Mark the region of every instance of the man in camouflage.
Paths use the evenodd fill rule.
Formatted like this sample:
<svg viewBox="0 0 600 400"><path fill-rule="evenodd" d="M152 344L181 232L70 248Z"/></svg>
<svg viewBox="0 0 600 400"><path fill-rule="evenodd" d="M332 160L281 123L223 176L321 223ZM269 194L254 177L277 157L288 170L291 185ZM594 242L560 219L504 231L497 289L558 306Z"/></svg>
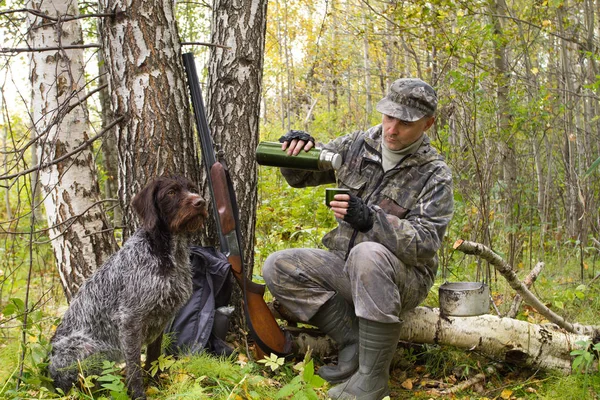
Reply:
<svg viewBox="0 0 600 400"><path fill-rule="evenodd" d="M342 155L343 163L337 174L338 187L350 188L350 194L337 194L330 206L340 224L322 239L327 249L290 249L277 252L269 256L263 268L263 274L269 289L285 308L300 319L318 327L336 341L340 348L337 366L322 366L317 373L329 382L340 383L328 392L332 399L380 399L389 394L389 368L402 326L400 315L423 301L434 282L438 266L437 253L453 211L453 189L450 169L432 146L425 132L432 126L438 99L433 88L419 79L399 79L391 85L388 95L377 104L377 110L382 113L382 124L338 138L323 147ZM281 168L281 172L292 187L301 187L337 182L333 171L313 172ZM314 139L304 131L291 131L280 139L284 151L293 156L314 146Z"/></svg>

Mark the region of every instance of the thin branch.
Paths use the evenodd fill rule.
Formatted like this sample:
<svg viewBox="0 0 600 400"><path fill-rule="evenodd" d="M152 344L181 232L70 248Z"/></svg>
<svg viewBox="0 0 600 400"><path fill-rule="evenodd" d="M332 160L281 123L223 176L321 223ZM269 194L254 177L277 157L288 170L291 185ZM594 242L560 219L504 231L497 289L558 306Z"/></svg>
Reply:
<svg viewBox="0 0 600 400"><path fill-rule="evenodd" d="M108 84L104 84L89 92L76 103L69 105L69 103L74 97L78 96L78 93L86 89L84 87L72 93L58 108L58 113L54 116L46 127L34 138L33 138L21 148L17 149L21 154L14 163L20 162L23 158L26 150L38 140L42 137L47 134L50 129L61 120L66 115L76 107L82 104L82 102L96 93L109 86ZM2 180L2 176L0 174L0 180ZM15 165L11 170L17 167ZM65 104L67 107L62 108ZM88 82L86 86L90 83Z"/></svg>
<svg viewBox="0 0 600 400"><path fill-rule="evenodd" d="M40 169L46 168L50 166L54 165L66 159L88 147L94 142L105 134L117 124L124 120L125 116L120 116L109 124L99 133L93 137L86 141L80 146L58 158L55 159L49 162L39 164L33 167L15 174L9 175L4 175L0 176L0 180L7 180L17 178L24 175L28 174Z"/></svg>
<svg viewBox="0 0 600 400"><path fill-rule="evenodd" d="M180 1L176 2L176 5L188 4L192 5L196 5L207 8L212 9L212 6L205 1L196 2L194 1Z"/></svg>
<svg viewBox="0 0 600 400"><path fill-rule="evenodd" d="M188 46L197 45L211 47L216 47L225 49L230 50L231 48L232 47L216 44L212 43L200 42L181 42L181 45L184 46Z"/></svg>
<svg viewBox="0 0 600 400"><path fill-rule="evenodd" d="M47 127L42 132L32 139L21 148L18 149L18 151L22 152L26 150L38 140L42 137L47 134L48 130L56 124L62 118L76 107L82 104L86 100L95 94L104 89L108 87L108 83L99 86L95 89L90 91L82 98L76 103L69 105L65 109L60 111L50 122ZM77 93L85 89L84 87L78 91L72 93L60 106L64 105L69 103L71 99L75 97ZM0 151L0 154L4 154L4 152ZM11 151L12 153L16 151Z"/></svg>
<svg viewBox="0 0 600 400"><path fill-rule="evenodd" d="M463 382L456 385L447 389L441 391L437 390L431 390L432 394L443 396L447 396L452 395L465 390L481 382L485 381L487 377L493 375L497 373L497 366L491 365L486 367L484 372L479 373Z"/></svg>
<svg viewBox="0 0 600 400"><path fill-rule="evenodd" d="M118 200L114 199L102 199L104 200L99 200L90 205L78 214L72 216L61 222L45 228L33 231L34 234L41 234L49 232L51 230L60 228L64 226L63 233L49 240L43 241L34 241L36 245L46 244L51 242L64 234L76 221L78 219L85 215L88 211L97 206L106 203L118 203ZM20 236L32 233L29 231L14 231L2 230L1 233L5 235ZM83 235L82 237L86 237L106 232L113 231L117 229L122 229L125 227L119 226L105 229ZM2 221L9 224L13 221L16 221L26 215L26 214L11 221Z"/></svg>
<svg viewBox="0 0 600 400"><path fill-rule="evenodd" d="M475 15L480 15L498 18L511 20L516 23L522 23L546 33L552 36L578 45L583 46L582 42L581 42L575 38L563 36L555 32L550 31L542 26L536 24L529 21L518 18L511 15L498 15L490 13L480 12L474 11L469 2L460 1L460 4L468 10L470 14Z"/></svg>
<svg viewBox="0 0 600 400"><path fill-rule="evenodd" d="M523 281L523 282L527 288L530 288L537 278L541 272L545 265L543 262L538 262L534 268L528 274ZM517 293L514 298L510 308L508 312L504 315L509 318L515 318L517 315L521 305L522 301L522 296Z"/></svg>
<svg viewBox="0 0 600 400"><path fill-rule="evenodd" d="M84 44L82 45L68 45L53 47L31 48L33 47L19 48L0 48L0 53L10 53L12 54L28 52L37 52L56 51L76 49L97 48L101 48L101 44Z"/></svg>
<svg viewBox="0 0 600 400"><path fill-rule="evenodd" d="M26 8L22 8L20 9L8 10L0 11L0 16L4 15L24 12L25 13L29 13L42 18L53 21L58 22L67 22L80 19L91 18L115 17L117 15L114 13L98 13L79 15L76 16L72 15L68 15L57 17L53 17L43 13L38 10Z"/></svg>

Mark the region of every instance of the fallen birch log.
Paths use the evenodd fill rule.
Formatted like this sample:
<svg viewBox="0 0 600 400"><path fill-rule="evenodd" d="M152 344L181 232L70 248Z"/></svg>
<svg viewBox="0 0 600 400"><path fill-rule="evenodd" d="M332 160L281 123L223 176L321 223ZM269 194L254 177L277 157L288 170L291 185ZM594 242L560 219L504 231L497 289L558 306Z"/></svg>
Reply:
<svg viewBox="0 0 600 400"><path fill-rule="evenodd" d="M537 369L556 370L564 374L570 374L572 362L571 351L580 348L576 342L590 340L589 336L567 332L553 324L538 325L519 320L491 315L484 315L473 317L456 317L442 316L437 308L419 307L402 315L403 323L400 340L410 343L448 345L467 350L476 351L494 360ZM310 349L315 356L326 357L335 354L335 344L326 336L316 329L291 327L287 329L294 336L297 353L304 354Z"/></svg>
<svg viewBox="0 0 600 400"><path fill-rule="evenodd" d="M571 374L571 351L579 348L577 341L590 341L590 336L566 332L553 324L538 325L510 318L503 318L492 315L484 315L472 317L454 317L442 316L437 308L419 307L403 315L403 325L400 340L416 343L449 345L464 349L474 350L496 360L527 367L556 370L566 374Z"/></svg>

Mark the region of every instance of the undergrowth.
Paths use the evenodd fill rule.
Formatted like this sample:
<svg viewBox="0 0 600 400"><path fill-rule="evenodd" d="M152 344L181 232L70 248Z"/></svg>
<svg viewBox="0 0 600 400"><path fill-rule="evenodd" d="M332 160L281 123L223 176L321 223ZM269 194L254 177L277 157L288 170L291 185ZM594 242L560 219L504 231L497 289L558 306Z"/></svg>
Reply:
<svg viewBox="0 0 600 400"><path fill-rule="evenodd" d="M82 376L83 388L64 396L54 392L45 372L49 340L65 307L48 244L40 246L30 255L26 246L19 248L6 241L2 251L5 255L0 274L0 398L114 399L125 398L122 364L107 363L98 376ZM491 399L599 399L600 375L596 368L598 348L591 342L572 355L575 372L568 377L504 365L471 351L431 345L401 346L394 361L391 379L392 399L430 399L436 390L457 385L481 374L486 374L482 381L452 395L456 398ZM163 356L155 367L148 391L149 399L231 399L326 398L327 384L319 381L313 372L323 363L331 360L309 359L284 361L275 357L267 360L253 360L240 349L234 356L224 359L202 354L174 360ZM520 261L513 267L522 279L538 261L546 264L532 290L546 305L569 321L596 326L600 312L600 282L590 283L600 270L596 253L588 248L583 253L576 242L558 240L548 234L545 243L524 243ZM335 220L323 203L324 188L291 189L277 171L269 167L260 167L256 233L256 275L261 276L260 267L268 255L280 249L294 247L321 247L321 237L336 225ZM490 313L506 312L513 300L514 292L502 277L487 269L481 261L454 251L452 247L455 240L463 236L470 219L468 207L459 203L440 252L440 268L437 279L423 305L438 307L438 287L446 281L479 281L486 277L491 289L493 306ZM523 306L517 318L534 323L545 323L545 319L528 306ZM27 325L24 320L26 279L28 268L33 268ZM502 254L500 245L495 250Z"/></svg>

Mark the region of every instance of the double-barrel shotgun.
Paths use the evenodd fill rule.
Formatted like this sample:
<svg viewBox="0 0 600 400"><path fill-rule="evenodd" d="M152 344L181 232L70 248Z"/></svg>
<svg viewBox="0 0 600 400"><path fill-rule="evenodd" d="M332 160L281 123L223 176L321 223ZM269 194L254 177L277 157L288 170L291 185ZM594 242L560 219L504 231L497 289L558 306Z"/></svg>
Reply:
<svg viewBox="0 0 600 400"><path fill-rule="evenodd" d="M197 75L193 53L184 53L183 58L197 130L201 147L203 163L207 173L207 179L213 206L213 213L219 234L220 244L220 250L227 258L231 266L231 270L242 291L244 311L249 330L259 348L258 356L274 354L284 356L291 353L292 343L291 336L280 327L264 300L264 285L253 282L246 274L242 253L239 214L235 194L230 176L223 162L216 159L213 143L206 118L202 95Z"/></svg>

